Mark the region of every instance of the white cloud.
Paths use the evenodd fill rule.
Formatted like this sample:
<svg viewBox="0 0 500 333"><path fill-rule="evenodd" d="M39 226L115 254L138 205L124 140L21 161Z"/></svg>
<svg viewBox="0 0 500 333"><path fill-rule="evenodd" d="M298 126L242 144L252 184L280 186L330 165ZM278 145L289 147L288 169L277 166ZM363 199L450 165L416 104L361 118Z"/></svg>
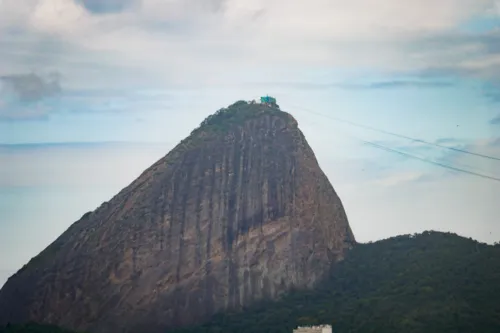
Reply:
<svg viewBox="0 0 500 333"><path fill-rule="evenodd" d="M442 0L437 2L429 0L410 1L390 0L381 2L373 0L333 1L320 0L300 1L271 0L267 1L243 0L210 1L144 0L129 10L105 15L93 15L82 6L70 0L3 0L0 5L0 35L8 35L15 28L21 29L12 45L31 59L30 64L35 65L34 55L39 54L41 64L46 63L47 50L42 54L36 40L48 38L65 46L56 51L57 61L51 66L64 67L61 71L69 76L70 80L85 80L85 70L95 64L113 67L125 77L132 77L131 70L170 82L190 84L195 80L207 85L222 82L230 78L237 81L241 74L233 75L240 69L260 69L264 72L267 68L289 66L332 66L357 69L367 68L397 71L426 69L436 63L448 65L463 62L466 68L480 61L478 46L470 42L438 48L414 48L422 39L452 31L460 23L494 8L494 0ZM87 73L87 79L95 81L102 77L110 83L109 73L97 70ZM87 60L76 69L70 59L76 57ZM10 61L16 62L23 61L21 57Z"/></svg>
<svg viewBox="0 0 500 333"><path fill-rule="evenodd" d="M418 181L420 179L424 176L424 172L419 172L413 171L415 172L405 172L392 174L383 178L372 181L375 186L391 187L392 186L399 185L402 183Z"/></svg>
<svg viewBox="0 0 500 333"><path fill-rule="evenodd" d="M500 226L498 219L500 208L496 202L500 196L500 182L462 173L455 172L436 166L431 166L419 161L409 165L394 162L386 152L380 152L381 156L365 161L331 160L321 164L343 202L355 234L359 241L375 240L397 235L431 230L449 231L491 243L500 240ZM444 160L451 165L500 178L499 168L500 162L467 155L462 153L444 154ZM470 151L500 157L500 141L497 137L468 143L464 148Z"/></svg>
<svg viewBox="0 0 500 333"><path fill-rule="evenodd" d="M89 15L83 8L72 1L62 0L47 0L43 1L39 1L30 13L30 24L35 30L50 33L74 35L80 31L84 31L89 28Z"/></svg>
<svg viewBox="0 0 500 333"><path fill-rule="evenodd" d="M0 187L62 187L66 188L99 187L115 187L119 190L127 185L143 171L163 156L173 147L169 144L133 144L121 143L73 144L65 144L25 146L0 146L0 164L2 168L0 175Z"/></svg>

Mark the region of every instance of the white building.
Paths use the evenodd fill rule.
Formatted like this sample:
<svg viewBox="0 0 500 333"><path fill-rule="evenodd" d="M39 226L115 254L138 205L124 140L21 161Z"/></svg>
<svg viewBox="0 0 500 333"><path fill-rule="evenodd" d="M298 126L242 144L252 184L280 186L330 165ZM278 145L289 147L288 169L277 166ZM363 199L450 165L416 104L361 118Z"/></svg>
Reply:
<svg viewBox="0 0 500 333"><path fill-rule="evenodd" d="M332 329L331 325L319 325L317 326L300 326L293 330L293 333L332 333Z"/></svg>

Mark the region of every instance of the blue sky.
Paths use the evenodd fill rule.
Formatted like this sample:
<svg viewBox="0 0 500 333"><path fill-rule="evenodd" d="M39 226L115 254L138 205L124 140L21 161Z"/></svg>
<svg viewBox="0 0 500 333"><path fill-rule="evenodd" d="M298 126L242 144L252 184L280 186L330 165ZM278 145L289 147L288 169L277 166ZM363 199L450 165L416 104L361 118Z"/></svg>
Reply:
<svg viewBox="0 0 500 333"><path fill-rule="evenodd" d="M45 247L79 217L110 198L181 140L209 114L240 99L250 100L266 93L277 97L279 106L297 119L323 168L343 201L357 240L365 242L429 229L453 232L489 243L500 240L499 214L500 182L450 170L366 145L364 141L483 175L500 178L500 162L408 140L382 132L391 132L485 155L500 157L500 3L490 0L446 0L438 1L312 0L307 2L283 0L100 0L4 0L0 2L0 222L0 283ZM370 130L340 122L338 118L383 131Z"/></svg>

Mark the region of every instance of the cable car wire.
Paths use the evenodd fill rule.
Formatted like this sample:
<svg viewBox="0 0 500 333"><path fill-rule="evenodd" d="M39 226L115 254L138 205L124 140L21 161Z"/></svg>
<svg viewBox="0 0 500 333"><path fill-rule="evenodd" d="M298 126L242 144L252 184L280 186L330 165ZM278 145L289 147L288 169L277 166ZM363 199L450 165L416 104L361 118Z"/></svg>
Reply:
<svg viewBox="0 0 500 333"><path fill-rule="evenodd" d="M415 155L386 146L373 142L364 140L353 136L346 133L342 133L367 145L371 146L377 149L383 150L387 152L393 153L410 158L412 158L430 164L437 166L454 171L467 174L474 176L480 177L484 179L487 179L500 182L500 178L483 174L460 168L447 164ZM316 112L309 111L307 112L314 113ZM448 148L450 147L442 146Z"/></svg>
<svg viewBox="0 0 500 333"><path fill-rule="evenodd" d="M388 131L357 123L347 120L333 116L327 115L313 111L300 107L292 106L295 108L307 112L328 118L337 121L349 124L358 127L366 129L401 138L416 142L422 143L462 153L471 155L496 161L500 161L500 157L491 156L473 152L466 150L453 147L450 147L427 141L420 139L413 138L408 136Z"/></svg>
<svg viewBox="0 0 500 333"><path fill-rule="evenodd" d="M459 168L443 163L428 159L411 154L388 147L371 142L359 139L366 144L385 151L390 152L396 153L400 155L416 159L424 162L442 167L447 169L480 177L486 179L488 179L500 182L500 178L495 177L482 174L467 170Z"/></svg>

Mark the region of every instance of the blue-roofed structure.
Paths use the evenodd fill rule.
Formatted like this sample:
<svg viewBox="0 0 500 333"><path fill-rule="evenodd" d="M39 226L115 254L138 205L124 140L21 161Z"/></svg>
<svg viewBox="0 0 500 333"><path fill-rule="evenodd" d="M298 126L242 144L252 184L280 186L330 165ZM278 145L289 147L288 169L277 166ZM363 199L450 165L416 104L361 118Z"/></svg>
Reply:
<svg viewBox="0 0 500 333"><path fill-rule="evenodd" d="M270 96L264 96L260 98L261 102L261 103L266 104L276 104L276 99Z"/></svg>

